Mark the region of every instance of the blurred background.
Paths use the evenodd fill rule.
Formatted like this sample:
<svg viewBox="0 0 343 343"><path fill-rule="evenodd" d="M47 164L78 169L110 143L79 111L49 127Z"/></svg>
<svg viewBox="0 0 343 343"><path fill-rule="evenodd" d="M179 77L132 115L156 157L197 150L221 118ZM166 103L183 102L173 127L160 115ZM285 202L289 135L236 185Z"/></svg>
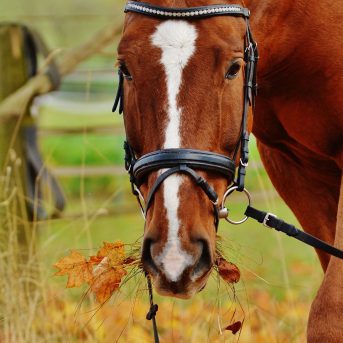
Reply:
<svg viewBox="0 0 343 343"><path fill-rule="evenodd" d="M52 216L54 197L49 187L42 187L45 216L34 216L33 221L20 221L20 200L14 208L11 204L12 178L18 181L23 167L23 158L13 145L0 151L12 167L12 177L6 165L1 177L0 222L0 342L152 342L151 324L144 319L148 308L148 296L143 275L137 275L127 282L116 296L99 309L86 289L65 289L66 278L54 276L53 264L75 248L87 255L95 253L104 241L113 242L120 239L127 244L139 244L144 224L135 200L131 194L129 182L123 166L123 148L124 134L121 115L111 113L116 87L116 46L120 36L124 1L112 0L62 0L58 1L44 0L0 0L0 21L2 30L9 23L24 24L38 32L52 52L47 59L54 57L65 72L59 89L34 98L26 109L24 125L35 128L38 147L44 164L54 175L64 195L66 208ZM248 220L244 225L237 227L222 222L219 231L226 257L240 268L243 279L234 287L224 285L215 274L205 291L188 301L183 301L156 297L160 307L158 319L162 342L305 342L307 318L310 304L319 285L322 273L313 250ZM272 212L290 222L298 225L295 218L276 193L263 168L253 139L251 143L252 156L247 178L247 187L252 193L255 206ZM9 73L6 63L5 52L1 49L0 60L1 101L14 92L11 82L16 76ZM0 109L0 129L3 148L18 132L12 127L18 127L18 119L2 119ZM237 219L245 208L244 198L232 198L230 207ZM244 321L241 334L234 335L221 329L235 321ZM39 57L38 65L43 68L47 57ZM71 63L76 55L80 63ZM16 167L19 176L13 178L13 174Z"/></svg>

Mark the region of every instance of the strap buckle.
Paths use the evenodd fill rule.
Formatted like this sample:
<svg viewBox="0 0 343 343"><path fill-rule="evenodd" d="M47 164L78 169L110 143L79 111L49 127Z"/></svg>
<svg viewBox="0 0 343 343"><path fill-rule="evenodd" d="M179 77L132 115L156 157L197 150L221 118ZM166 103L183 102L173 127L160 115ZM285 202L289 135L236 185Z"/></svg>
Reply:
<svg viewBox="0 0 343 343"><path fill-rule="evenodd" d="M240 165L245 168L247 168L249 166L249 162L243 162L242 158L240 158Z"/></svg>
<svg viewBox="0 0 343 343"><path fill-rule="evenodd" d="M269 226L268 223L268 222L271 217L276 218L278 217L272 213L267 213L262 223L265 227L271 228L270 224Z"/></svg>

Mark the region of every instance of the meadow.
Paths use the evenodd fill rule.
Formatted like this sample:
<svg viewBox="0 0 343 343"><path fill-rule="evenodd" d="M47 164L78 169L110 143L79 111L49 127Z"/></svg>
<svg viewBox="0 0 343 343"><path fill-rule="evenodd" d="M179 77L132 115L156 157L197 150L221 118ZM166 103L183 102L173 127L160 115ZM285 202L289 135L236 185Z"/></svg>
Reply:
<svg viewBox="0 0 343 343"><path fill-rule="evenodd" d="M37 125L42 130L79 128L79 134L40 134L39 143L46 166L57 171L66 166L80 170L79 175L66 175L62 173L58 178L66 197L67 207L61 218L55 218L36 223L35 227L38 245L34 255L38 262L37 266L36 287L29 299L23 300L20 279L15 266L15 240L1 241L0 268L0 341L9 342L152 342L151 323L146 321L145 316L148 309L148 295L143 274L139 273L127 279L117 294L100 309L86 288L78 289L65 289L66 278L54 276L53 264L72 250L78 250L87 255L92 255L105 242L124 241L128 249L139 246L143 232L144 224L135 200L131 195L129 181L126 174L89 176L84 172L88 166L114 166L124 169L122 145L125 135L116 129L122 126L122 117L109 111L115 88L114 55L115 43L106 51L114 56L106 54L94 58L81 65L78 72L65 79L60 92L40 105L36 117ZM305 342L306 324L310 304L322 279L322 273L314 251L298 242L253 222L249 221L238 227L222 222L219 229L219 241L227 259L238 266L242 275L241 280L235 287L224 284L214 272L206 289L191 300L186 301L156 297L159 309L157 318L162 342ZM53 2L27 1L11 2L6 0L0 4L0 19L5 20L25 20L41 31L52 47L70 47L118 16L122 1L101 0L96 6L93 2L65 1ZM276 193L261 163L254 138L251 142L252 156L247 178L247 187L252 194L255 207L271 211L291 223L298 225L295 217ZM239 196L232 198L229 206L235 218L239 218L245 209L245 199ZM243 330L235 335L223 328L236 321L243 321ZM113 128L113 134L95 134L90 131L96 126ZM110 69L105 78L98 77L94 70ZM58 25L64 17L66 25ZM47 198L46 207L51 206Z"/></svg>

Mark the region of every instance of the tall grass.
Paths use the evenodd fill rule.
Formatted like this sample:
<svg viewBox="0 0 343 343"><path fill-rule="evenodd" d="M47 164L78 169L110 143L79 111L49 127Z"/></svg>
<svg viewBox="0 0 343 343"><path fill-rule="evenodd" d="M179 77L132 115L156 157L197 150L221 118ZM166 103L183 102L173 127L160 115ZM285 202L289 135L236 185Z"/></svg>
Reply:
<svg viewBox="0 0 343 343"><path fill-rule="evenodd" d="M27 212L27 200L24 187L22 161L16 156L15 151L10 151L10 163L0 178L0 309L0 341L4 343L53 342L78 341L80 337L85 342L94 342L94 336L88 328L75 325L74 310L68 312L67 306L64 299L58 297L45 276L46 270L44 270L42 262L44 258L40 253L38 246L37 233L41 224L37 219L29 220Z"/></svg>
<svg viewBox="0 0 343 343"><path fill-rule="evenodd" d="M39 266L36 251L36 232L37 226L33 223L29 222L27 214L22 173L22 162L16 155L14 151L10 151L10 164L6 169L0 179L0 246L1 250L0 259L0 284L1 320L2 334L4 342L27 342L33 339L33 335L32 326L36 317L36 311L38 303L42 300L42 287L39 276Z"/></svg>

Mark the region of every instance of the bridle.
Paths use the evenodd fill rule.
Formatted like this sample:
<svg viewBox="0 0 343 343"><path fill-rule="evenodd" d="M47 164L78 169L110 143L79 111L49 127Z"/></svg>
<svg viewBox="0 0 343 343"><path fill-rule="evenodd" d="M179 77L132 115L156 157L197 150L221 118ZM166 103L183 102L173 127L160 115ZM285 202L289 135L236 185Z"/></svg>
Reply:
<svg viewBox="0 0 343 343"><path fill-rule="evenodd" d="M178 173L187 174L194 180L195 184L201 188L213 205L214 223L216 230L218 229L219 219L227 217L227 212L220 206L217 194L207 181L197 173L194 169L217 173L227 178L231 183L235 179L234 184L235 190L247 192L244 187L244 181L249 158L249 152L248 148L249 138L247 123L249 109L254 103L257 90L256 76L258 56L257 44L253 39L249 22L250 11L238 5L217 5L187 8L172 8L160 7L133 1L129 1L125 8L125 13L132 12L160 19L175 19L192 20L218 16L230 16L243 18L246 23L246 32L244 46L245 73L244 86L244 99L240 138L235 150L233 158L212 152L192 149L167 149L151 152L137 159L134 151L127 140L124 145L125 153L125 167L129 174L133 193L137 198L144 217L146 217L148 211L152 204L156 192L164 181L171 175ZM158 176L148 195L146 202L138 189L145 181L147 176L153 171L168 169ZM119 105L119 114L124 112L124 84L125 74L119 69L119 85L113 109L115 112ZM235 180L236 168L235 161L240 149L240 161ZM145 202L145 206L141 203Z"/></svg>
<svg viewBox="0 0 343 343"><path fill-rule="evenodd" d="M197 20L217 16L230 16L244 18L246 25L246 33L244 43L245 76L244 81L244 100L240 136L234 153L233 158L212 152L190 149L167 149L151 152L137 159L134 151L128 141L124 142L125 156L125 167L129 174L133 194L135 195L145 218L154 198L156 192L164 181L171 175L177 173L188 174L208 197L213 206L215 228L218 229L219 219L223 218L234 224L240 224L250 217L268 227L287 234L311 246L324 251L336 257L343 259L343 251L283 221L272 214L258 210L250 206L250 194L244 187L245 177L249 159L249 133L247 125L249 108L254 106L257 93L257 71L258 53L257 44L253 38L249 21L250 11L238 5L218 5L184 8L174 8L160 7L141 2L129 1L125 8L125 13L131 12L160 19L172 19ZM228 211L225 207L225 199L235 191L244 192L249 200L249 205L245 213L245 218L237 223L228 218ZM228 178L232 185L226 192L220 206L217 194L207 181L198 174L194 169L213 172ZM159 308L153 301L153 294L150 276L146 274L147 278L150 302L150 309L147 315L147 320L152 320L154 333L155 343L159 342L156 320L156 314ZM122 114L124 110L124 80L129 77L119 70L119 85L113 108L113 113L119 107L119 113ZM158 176L149 193L146 202L139 190L140 186L146 181L146 177L152 172L167 169ZM235 162L239 153L240 161L237 167ZM145 206L141 203L145 201Z"/></svg>

